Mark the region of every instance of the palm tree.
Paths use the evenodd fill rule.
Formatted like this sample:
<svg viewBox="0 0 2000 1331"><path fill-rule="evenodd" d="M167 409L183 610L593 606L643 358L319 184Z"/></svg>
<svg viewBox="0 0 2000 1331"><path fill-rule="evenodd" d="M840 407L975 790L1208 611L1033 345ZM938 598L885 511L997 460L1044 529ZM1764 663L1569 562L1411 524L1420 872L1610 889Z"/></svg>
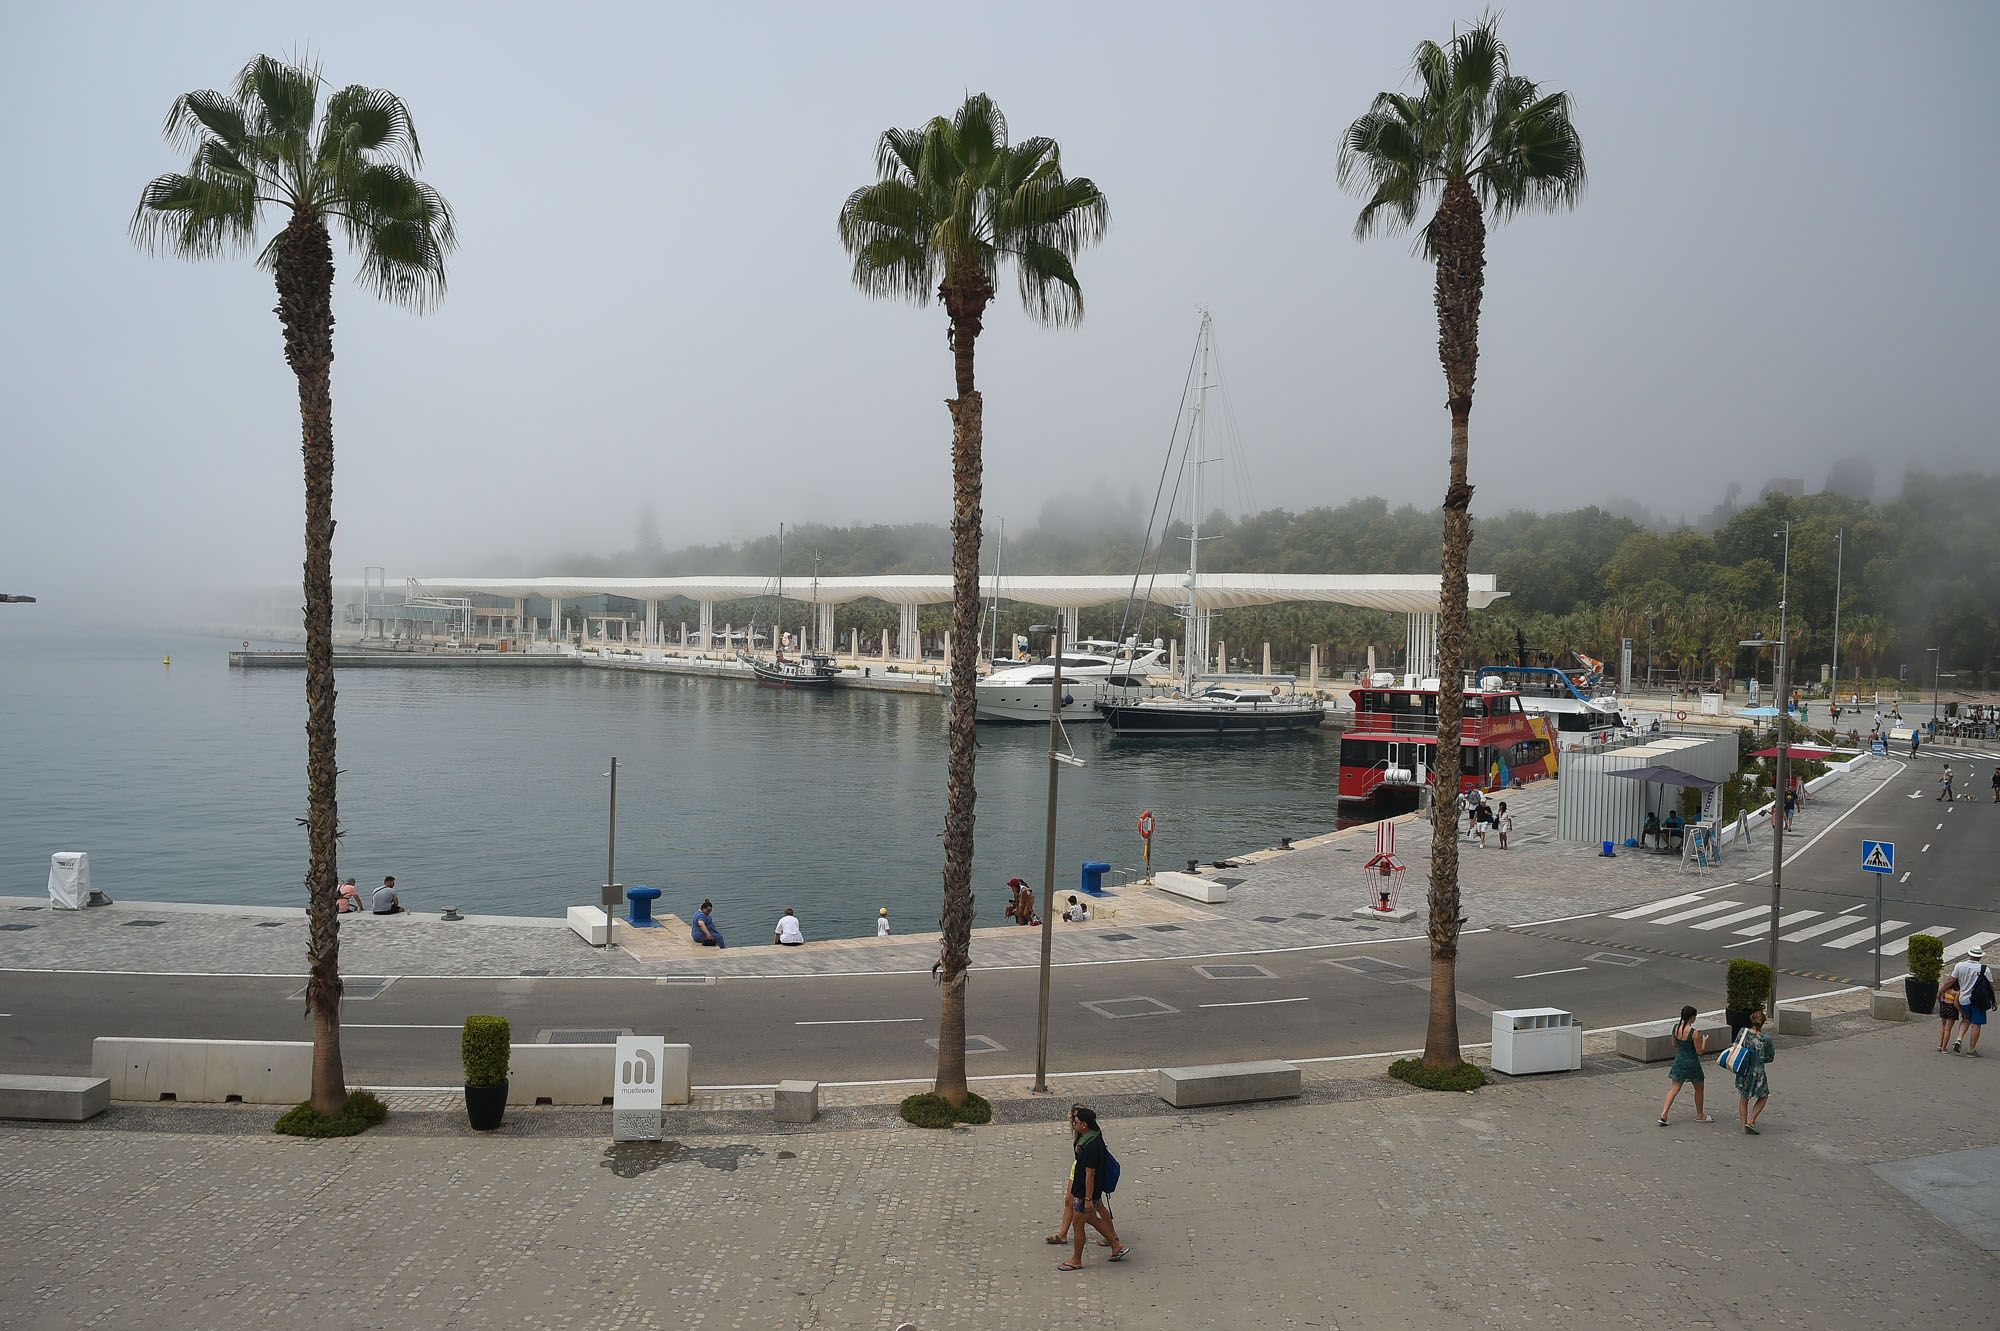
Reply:
<svg viewBox="0 0 2000 1331"><path fill-rule="evenodd" d="M1498 221L1518 211L1572 206L1585 182L1581 143L1570 121L1570 99L1513 74L1491 16L1443 46L1425 41L1413 54L1414 93L1382 92L1348 130L1338 158L1339 180L1370 194L1355 227L1357 238L1410 226L1432 198L1437 207L1418 234L1417 252L1435 264L1434 297L1451 422L1449 481L1445 496L1438 665L1440 681L1429 904L1432 986L1423 1066L1448 1069L1460 1064L1454 973L1460 922L1454 806L1459 787L1462 696L1459 689L1467 627L1467 566L1471 537L1468 435L1478 352L1478 320L1482 291L1487 207Z"/></svg>
<svg viewBox="0 0 2000 1331"><path fill-rule="evenodd" d="M332 92L319 110L322 81L318 68L259 56L241 70L232 93L192 91L174 100L162 131L170 144L192 152L186 171L161 175L145 187L131 222L132 238L143 248L193 260L241 251L254 243L267 205L283 212L284 225L258 253L257 262L274 274L286 361L296 377L301 416L305 501L303 594L307 657L307 786L308 1010L315 1034L311 1103L322 1115L338 1114L347 1101L339 1041L340 980L336 910L337 815L331 573L333 450L331 398L333 253L328 224L337 220L358 259L361 285L397 304L422 312L443 295L445 255L455 246L451 213L443 198L412 174L422 157L408 111L393 93L355 85Z"/></svg>
<svg viewBox="0 0 2000 1331"><path fill-rule="evenodd" d="M970 95L954 114L911 129L887 129L877 144L877 180L852 192L839 211L839 237L853 261L853 281L865 294L926 304L935 297L945 307L957 395L947 403L952 425L953 642L939 971L942 993L937 1092L955 1107L967 1096L964 1061L965 989L973 908L971 865L973 857L976 651L981 604L978 581L982 522L982 399L975 385L974 352L1002 259L1011 259L1021 298L1031 317L1046 325L1074 325L1083 315L1082 295L1071 265L1079 249L1100 239L1108 226L1108 203L1092 180L1065 176L1057 142L1036 136L1010 146L1005 119L988 96Z"/></svg>

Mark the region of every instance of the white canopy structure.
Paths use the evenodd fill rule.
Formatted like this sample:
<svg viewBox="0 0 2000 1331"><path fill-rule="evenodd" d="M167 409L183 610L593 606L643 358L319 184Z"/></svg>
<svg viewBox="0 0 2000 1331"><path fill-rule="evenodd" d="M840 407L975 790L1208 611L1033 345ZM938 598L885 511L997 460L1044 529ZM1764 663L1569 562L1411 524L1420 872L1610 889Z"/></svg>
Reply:
<svg viewBox="0 0 2000 1331"><path fill-rule="evenodd" d="M692 576L667 578L555 577L410 579L410 595L422 598L510 597L516 601L515 620L532 636L539 636L540 622L526 619L527 598L549 600L553 621L560 623L562 600L611 596L637 601L645 607L644 643L664 642L660 605L680 597L698 605L700 642L714 642L716 604L781 594L777 578L757 576ZM1204 612L1283 603L1335 604L1405 615L1408 669L1421 674L1434 674L1441 577L1437 575L1320 575L1242 573L1202 575L1196 608ZM1080 609L1124 604L1129 597L1168 608L1185 605L1188 592L1180 572L1137 581L1128 575L1012 575L981 578L981 597L1050 607L1062 613L1073 640ZM947 575L792 578L782 586L785 599L818 602L817 641L832 642L836 606L870 598L900 607L900 643L916 642L918 607L950 602L951 578ZM1505 595L1493 574L1473 574L1468 576L1470 607L1483 610Z"/></svg>

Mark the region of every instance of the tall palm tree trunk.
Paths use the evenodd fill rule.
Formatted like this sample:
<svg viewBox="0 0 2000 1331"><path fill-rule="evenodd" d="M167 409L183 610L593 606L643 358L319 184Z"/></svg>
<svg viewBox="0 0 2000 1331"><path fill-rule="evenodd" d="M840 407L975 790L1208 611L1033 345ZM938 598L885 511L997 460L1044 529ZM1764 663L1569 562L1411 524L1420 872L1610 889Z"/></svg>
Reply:
<svg viewBox="0 0 2000 1331"><path fill-rule="evenodd" d="M277 238L275 272L286 358L297 379L301 413L306 511L303 580L306 653L308 817L308 960L307 1011L314 1025L311 1104L322 1115L338 1115L347 1101L338 1025L341 994L336 905L338 820L332 627L333 451L330 368L333 357L331 295L334 272L331 244L322 218L300 212Z"/></svg>
<svg viewBox="0 0 2000 1331"><path fill-rule="evenodd" d="M976 269L949 276L939 291L949 319L957 396L947 404L952 418L953 517L952 521L953 619L948 720L948 754L940 960L941 1002L938 1070L934 1090L956 1108L968 1094L965 1063L966 991L974 901L970 883L974 847L977 649L980 613L979 560L982 531L982 400L975 386L974 354L985 310L995 291L986 274Z"/></svg>
<svg viewBox="0 0 2000 1331"><path fill-rule="evenodd" d="M1447 380L1451 419L1450 476L1444 503L1440 623L1438 633L1438 740L1434 766L1428 933L1431 946L1430 1000L1423 1066L1448 1069L1462 1063L1458 1025L1455 969L1461 925L1456 805L1461 771L1462 688L1468 621L1467 570L1472 533L1469 510L1473 489L1468 479L1469 421L1476 375L1478 313L1483 292L1484 226L1479 204L1468 182L1461 178L1448 183L1432 230L1436 259L1435 303L1438 317L1440 358Z"/></svg>

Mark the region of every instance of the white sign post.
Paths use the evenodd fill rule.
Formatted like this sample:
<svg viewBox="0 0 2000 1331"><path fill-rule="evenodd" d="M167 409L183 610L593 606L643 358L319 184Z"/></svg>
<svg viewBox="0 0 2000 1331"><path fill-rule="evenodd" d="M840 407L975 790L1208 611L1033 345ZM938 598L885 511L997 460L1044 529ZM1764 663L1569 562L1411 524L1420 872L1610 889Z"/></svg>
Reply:
<svg viewBox="0 0 2000 1331"><path fill-rule="evenodd" d="M617 1041L614 1058L613 1117L614 1141L656 1141L662 1139L663 1068L666 1042L663 1036L621 1036Z"/></svg>

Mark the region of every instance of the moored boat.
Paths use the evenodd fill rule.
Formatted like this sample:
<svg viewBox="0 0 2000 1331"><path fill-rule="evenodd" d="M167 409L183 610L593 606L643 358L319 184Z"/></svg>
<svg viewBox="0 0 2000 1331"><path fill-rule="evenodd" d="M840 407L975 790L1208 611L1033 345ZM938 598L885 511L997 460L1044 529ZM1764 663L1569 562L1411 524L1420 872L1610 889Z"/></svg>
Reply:
<svg viewBox="0 0 2000 1331"><path fill-rule="evenodd" d="M1191 682L1187 689L1127 702L1099 701L1097 709L1117 736L1183 737L1260 737L1315 728L1324 720L1324 703L1315 696L1299 694L1294 676L1241 675L1213 677Z"/></svg>
<svg viewBox="0 0 2000 1331"><path fill-rule="evenodd" d="M1150 682L1150 674L1162 664L1165 652L1159 644L1143 647L1133 643L1122 645L1102 640L1081 640L1063 652L1061 660L1063 696L1061 714L1066 721L1101 721L1096 705L1103 698L1139 699L1164 688ZM1038 662L1009 664L979 681L975 688L976 718L984 722L1046 722L1050 712L1054 658Z"/></svg>
<svg viewBox="0 0 2000 1331"><path fill-rule="evenodd" d="M750 666L758 683L780 687L799 688L830 688L838 674L838 668L831 656L808 652L789 658L781 649L770 662L739 653L739 660Z"/></svg>
<svg viewBox="0 0 2000 1331"><path fill-rule="evenodd" d="M1437 740L1437 704L1441 681L1377 673L1368 683L1351 691L1355 717L1341 740L1339 797L1342 802L1374 802L1402 798L1414 802L1417 790L1429 784ZM1461 734L1460 791L1509 788L1555 775L1557 747L1550 719L1527 712L1516 690L1465 686Z"/></svg>

